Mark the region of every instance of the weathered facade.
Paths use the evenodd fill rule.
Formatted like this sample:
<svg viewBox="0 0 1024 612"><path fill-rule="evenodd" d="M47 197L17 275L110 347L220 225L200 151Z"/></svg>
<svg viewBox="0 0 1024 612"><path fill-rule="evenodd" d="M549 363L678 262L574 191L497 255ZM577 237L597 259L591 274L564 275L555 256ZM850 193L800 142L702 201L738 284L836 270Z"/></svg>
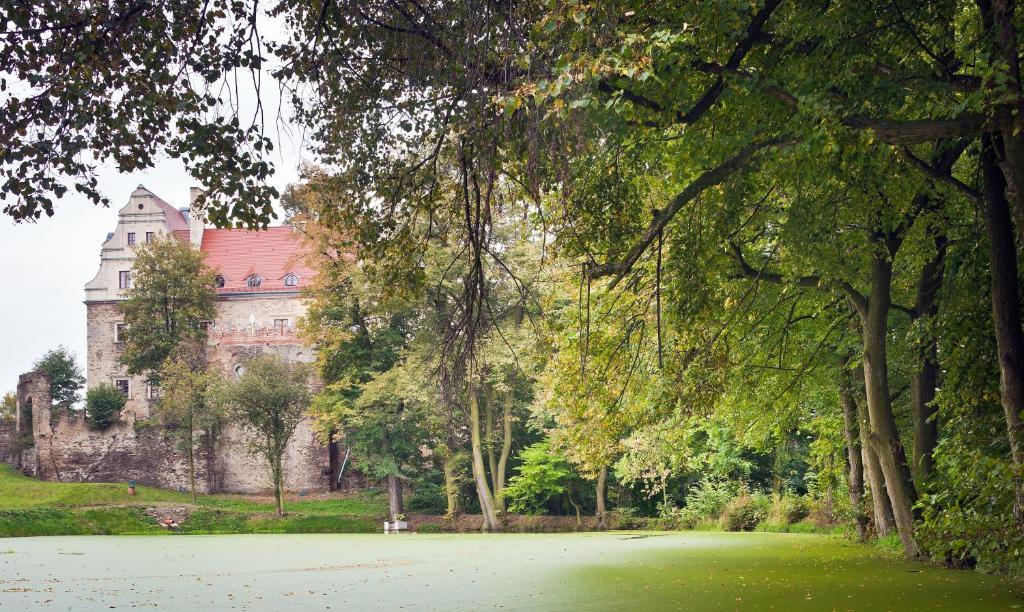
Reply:
<svg viewBox="0 0 1024 612"><path fill-rule="evenodd" d="M147 385L143 377L129 375L121 363L123 322L119 304L130 285L135 246L168 233L198 248L217 274L217 317L208 326L208 359L227 376L236 375L245 356L260 352L273 352L290 361L311 362L313 352L296 337L296 324L307 308L300 292L309 284L313 273L303 261L301 240L288 225L257 231L210 229L186 208L177 209L140 186L119 213L119 225L102 244L99 271L86 286L87 348L87 387L110 383L125 393L127 402L118 422L101 431L89 427L82 414L52 414L46 375L37 372L23 375L18 388L19 416L12 435L7 436L5 455L25 472L47 480L74 481L135 481L160 487L182 489L188 486L186 454L154 415L160 389ZM218 437L201 450L197 463L197 485L204 491L259 493L271 491L269 469L247 451L245 434L237 424L227 423ZM285 454L285 489L298 492L325 489L336 480L330 472L329 448L317 439L308 420L300 424Z"/></svg>

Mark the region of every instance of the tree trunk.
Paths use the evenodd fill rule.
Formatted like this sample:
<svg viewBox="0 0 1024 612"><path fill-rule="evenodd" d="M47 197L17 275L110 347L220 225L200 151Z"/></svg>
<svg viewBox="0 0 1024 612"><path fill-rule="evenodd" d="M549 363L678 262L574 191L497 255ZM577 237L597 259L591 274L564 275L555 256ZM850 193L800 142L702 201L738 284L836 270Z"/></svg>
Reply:
<svg viewBox="0 0 1024 612"><path fill-rule="evenodd" d="M193 505L197 502L195 470L195 450L194 413L191 408L189 412L188 433L188 463L190 486L191 496Z"/></svg>
<svg viewBox="0 0 1024 612"><path fill-rule="evenodd" d="M338 481L340 465L340 446L335 439L336 431L331 430L329 438L328 451L329 468L328 466L329 491L335 491L339 489L339 485Z"/></svg>
<svg viewBox="0 0 1024 612"><path fill-rule="evenodd" d="M276 511L278 516L284 516L283 501L283 470L281 456L277 456L271 459L271 465L272 475L275 493Z"/></svg>
<svg viewBox="0 0 1024 612"><path fill-rule="evenodd" d="M938 311L938 295L943 283L947 238L933 225L928 227L928 234L932 237L936 251L933 257L923 266L919 277L914 312L915 319L919 322L924 318L925 331L923 344L917 351L917 364L911 380L911 410L914 432L912 470L917 488L921 490L933 469L933 451L938 442L937 408L933 404L938 384L939 367L936 336L933 332L934 319Z"/></svg>
<svg viewBox="0 0 1024 612"><path fill-rule="evenodd" d="M470 368L469 383L467 393L470 409L471 459L472 471L484 520L482 527L482 531L499 531L501 526L498 520L494 498L489 485L485 469L481 436L481 418L478 391L472 380L472 368Z"/></svg>
<svg viewBox="0 0 1024 612"><path fill-rule="evenodd" d="M861 443L857 431L857 408L850 378L850 373L844 361L842 368L840 383L840 396L844 420L844 433L847 451L848 479L849 497L855 513L856 527L859 541L864 541L867 536L867 519L863 505L864 484Z"/></svg>
<svg viewBox="0 0 1024 612"><path fill-rule="evenodd" d="M482 394L484 406L485 426L484 443L487 454L487 465L491 486L497 503L499 492L497 477L498 466L495 450L495 416L492 393L486 384Z"/></svg>
<svg viewBox="0 0 1024 612"><path fill-rule="evenodd" d="M566 497L573 508L575 512L577 523L577 531L582 527L582 516L580 507L573 498L572 495L567 493Z"/></svg>
<svg viewBox="0 0 1024 612"><path fill-rule="evenodd" d="M512 423L511 406L508 400L508 394L506 394L505 400L502 410L502 446L500 455L498 460L497 471L495 478L495 490L496 504L499 511L504 513L506 509L504 495L504 491L506 480L508 461L510 457L512 445Z"/></svg>
<svg viewBox="0 0 1024 612"><path fill-rule="evenodd" d="M597 519L597 530L604 530L608 528L607 521L607 517L605 499L606 488L607 466L602 466L597 479L596 490L596 504L595 515Z"/></svg>
<svg viewBox="0 0 1024 612"><path fill-rule="evenodd" d="M891 287L892 265L885 254L877 253L873 257L871 271L872 288L866 305L860 309L863 336L865 388L871 429L869 439L876 451L885 481L885 485L892 507L896 525L907 558L917 557L919 552L914 536L914 519L912 507L916 498L904 450L900 441L892 409L887 366L887 347L888 315L891 304Z"/></svg>
<svg viewBox="0 0 1024 612"><path fill-rule="evenodd" d="M875 531L878 536L887 536L894 529L894 519L891 506L885 486L883 474L875 452L869 440L870 422L863 396L855 396L859 427L859 433L862 461L864 468L865 483L871 494L875 526ZM857 380L863 380L864 376L862 367L856 367L853 373Z"/></svg>
<svg viewBox="0 0 1024 612"><path fill-rule="evenodd" d="M1005 416L1012 459L1016 475L1013 479L1015 496L1014 515L1019 527L1024 530L1024 480L1021 476L1024 463L1024 430L1021 423L1021 412L1024 407L1024 335L1021 328L1020 292L1015 244L1004 177L997 163L998 140L992 136L983 136L981 161L984 180L982 208L989 241L990 278L993 319L1000 371L1000 394Z"/></svg>
<svg viewBox="0 0 1024 612"><path fill-rule="evenodd" d="M404 508L402 490L402 484L401 479L397 476L392 474L387 477L388 494L389 504L389 520L393 522L399 520L399 516L404 514Z"/></svg>
<svg viewBox="0 0 1024 612"><path fill-rule="evenodd" d="M444 477L446 498L447 498L447 511L446 516L453 517L457 515L458 511L458 493L455 481L454 464L454 455L450 449L448 451L442 459L442 469Z"/></svg>

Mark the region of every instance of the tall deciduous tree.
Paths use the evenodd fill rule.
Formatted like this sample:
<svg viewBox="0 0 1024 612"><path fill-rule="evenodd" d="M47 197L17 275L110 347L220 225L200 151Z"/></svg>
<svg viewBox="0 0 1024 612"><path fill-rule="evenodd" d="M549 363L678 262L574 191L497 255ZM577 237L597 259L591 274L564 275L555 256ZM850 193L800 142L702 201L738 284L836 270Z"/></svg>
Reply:
<svg viewBox="0 0 1024 612"><path fill-rule="evenodd" d="M80 392L85 383L85 378L74 356L67 348L61 346L48 352L33 364L33 369L45 372L49 379L51 400L53 405L68 411L81 399Z"/></svg>
<svg viewBox="0 0 1024 612"><path fill-rule="evenodd" d="M213 271L205 265L202 254L188 243L171 236L164 236L137 247L132 276L132 284L124 301L119 304L126 326L124 334L125 348L120 358L131 374L144 374L158 381L160 369L165 361L181 343L206 341L206 333L203 324L214 319L216 297Z"/></svg>
<svg viewBox="0 0 1024 612"><path fill-rule="evenodd" d="M220 405L224 407L231 418L247 432L250 452L266 461L270 470L274 489L277 515L284 515L284 479L283 456L286 448L310 403L310 366L300 363L287 363L275 355L265 354L244 361L242 373L236 380L226 379L219 385L215 396Z"/></svg>
<svg viewBox="0 0 1024 612"><path fill-rule="evenodd" d="M205 343L198 341L189 341L178 345L173 353L164 363L160 371L160 397L157 407L157 414L165 424L170 426L172 432L177 433L187 454L190 489L194 504L196 500L196 451L204 437L210 445L220 426L222 414L210 394L217 377L207 364Z"/></svg>

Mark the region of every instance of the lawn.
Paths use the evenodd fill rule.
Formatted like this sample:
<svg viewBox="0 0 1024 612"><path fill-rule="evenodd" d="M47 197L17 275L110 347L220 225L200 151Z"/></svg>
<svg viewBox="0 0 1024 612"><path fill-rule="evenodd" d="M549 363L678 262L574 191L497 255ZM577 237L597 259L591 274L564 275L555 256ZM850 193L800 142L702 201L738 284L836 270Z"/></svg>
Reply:
<svg viewBox="0 0 1024 612"><path fill-rule="evenodd" d="M165 505L192 506L192 515L182 527L182 533L334 533L377 532L386 513L386 503L383 496L366 494L320 499L300 499L286 503L287 517L276 517L273 503L262 499L238 495L201 495L193 507L189 494L139 485L136 496L128 496L126 483L64 483L39 481L16 473L10 466L0 465L0 536L115 534L146 534L167 533L144 513L144 508Z"/></svg>
<svg viewBox="0 0 1024 612"><path fill-rule="evenodd" d="M85 538L75 537L8 539L0 545L0 609L77 609L120 608L281 610L286 609L390 609L465 610L495 609L586 610L1010 610L1024 606L1020 584L1009 578L949 570L903 561L897 555L830 536L801 534L684 532L613 532L607 533L491 535L303 535Z"/></svg>

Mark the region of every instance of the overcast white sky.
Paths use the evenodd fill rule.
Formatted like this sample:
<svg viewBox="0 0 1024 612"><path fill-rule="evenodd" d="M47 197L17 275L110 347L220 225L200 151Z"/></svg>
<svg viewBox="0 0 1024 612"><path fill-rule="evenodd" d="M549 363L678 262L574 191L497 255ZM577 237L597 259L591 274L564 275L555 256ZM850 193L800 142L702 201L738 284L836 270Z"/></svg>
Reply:
<svg viewBox="0 0 1024 612"><path fill-rule="evenodd" d="M127 202L131 193L140 183L176 207L187 206L189 186L197 185L178 160L166 159L144 173L121 174L111 168L99 173L99 184L111 201L110 208L97 207L73 192L57 203L55 215L37 222L16 224L5 216L0 219L0 316L4 328L0 339L0 393L15 390L19 374L30 371L32 363L46 351L63 344L75 353L84 370L86 338L84 286L98 270L100 248L107 234L116 228L117 210ZM273 183L280 189L297 179L298 151L286 143L277 147L282 154L274 159L277 170Z"/></svg>
<svg viewBox="0 0 1024 612"><path fill-rule="evenodd" d="M63 344L75 353L84 372L86 340L84 286L98 271L100 248L108 232L115 231L118 210L127 202L131 192L141 184L176 207L188 206L189 187L200 185L189 176L180 161L163 157L151 170L123 175L112 165L98 169L99 187L111 201L110 208L97 207L73 190L55 204L55 215L37 222L16 224L4 215L0 215L0 318L4 329L0 335L0 393L15 390L19 375L30 370L33 363L47 350ZM298 167L303 158L302 134L291 125L273 125L280 99L277 86L269 75L274 66L266 65L261 96L269 124L264 129L276 146L271 159L277 171L271 182L279 191L298 178ZM255 91L244 77L239 82L238 108L240 117L250 117L255 107ZM279 20L260 14L261 34L272 39L282 39L285 30ZM281 118L289 116L288 109L281 109Z"/></svg>

